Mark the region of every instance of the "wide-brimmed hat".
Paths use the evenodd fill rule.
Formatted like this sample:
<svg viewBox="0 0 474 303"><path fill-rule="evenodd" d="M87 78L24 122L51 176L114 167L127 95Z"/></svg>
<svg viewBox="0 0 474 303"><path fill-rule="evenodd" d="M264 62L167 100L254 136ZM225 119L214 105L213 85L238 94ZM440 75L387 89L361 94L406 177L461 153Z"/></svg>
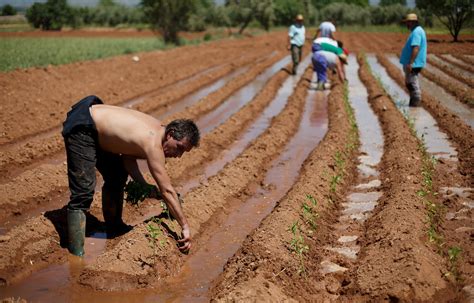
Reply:
<svg viewBox="0 0 474 303"><path fill-rule="evenodd" d="M418 21L418 18L416 14L412 13L408 14L407 14L405 18L405 19L402 20L402 22L417 21Z"/></svg>
<svg viewBox="0 0 474 303"><path fill-rule="evenodd" d="M304 19L302 14L298 14L295 19L297 21L303 21Z"/></svg>
<svg viewBox="0 0 474 303"><path fill-rule="evenodd" d="M338 56L341 61L345 64L347 65L348 63L348 59L346 54L344 53L343 53Z"/></svg>

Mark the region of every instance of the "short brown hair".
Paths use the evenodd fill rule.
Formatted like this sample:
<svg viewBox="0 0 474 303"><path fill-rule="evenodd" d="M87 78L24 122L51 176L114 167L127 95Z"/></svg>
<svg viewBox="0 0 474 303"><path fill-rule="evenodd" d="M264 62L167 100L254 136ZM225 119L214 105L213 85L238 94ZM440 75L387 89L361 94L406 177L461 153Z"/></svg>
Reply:
<svg viewBox="0 0 474 303"><path fill-rule="evenodd" d="M166 125L165 134L169 134L175 139L179 141L186 137L194 148L195 147L199 146L200 137L200 133L198 128L192 120L188 119L179 119L175 120Z"/></svg>

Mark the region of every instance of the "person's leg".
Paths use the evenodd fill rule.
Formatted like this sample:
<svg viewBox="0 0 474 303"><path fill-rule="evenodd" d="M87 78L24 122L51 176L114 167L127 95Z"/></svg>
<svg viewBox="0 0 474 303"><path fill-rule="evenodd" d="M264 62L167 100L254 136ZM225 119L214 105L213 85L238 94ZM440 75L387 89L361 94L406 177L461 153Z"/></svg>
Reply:
<svg viewBox="0 0 474 303"><path fill-rule="evenodd" d="M81 257L84 253L85 228L86 220L84 211L88 210L92 202L96 183L95 169L96 161L96 148L95 131L91 129L81 129L70 134L64 138L67 157L69 187L71 194L67 209L68 233L68 248L71 253Z"/></svg>
<svg viewBox="0 0 474 303"><path fill-rule="evenodd" d="M324 56L323 56L316 52L313 56L312 58L313 68L315 71L317 75L317 80L318 84L317 89L324 89L324 84L327 80L327 61Z"/></svg>
<svg viewBox="0 0 474 303"><path fill-rule="evenodd" d="M124 187L128 178L128 174L124 166L122 158L120 155L115 154L102 151L98 151L98 155L97 168L102 175L104 180L104 184L102 188L102 206L104 219L108 233L116 235L122 234L132 229L122 221L122 215L124 195Z"/></svg>
<svg viewBox="0 0 474 303"><path fill-rule="evenodd" d="M421 101L421 91L418 80L418 72L414 71L408 72L408 71L404 66L405 79L405 83L406 87L409 92L410 99L409 102L409 106L419 106Z"/></svg>
<svg viewBox="0 0 474 303"><path fill-rule="evenodd" d="M292 72L293 75L296 75L297 68L299 63L299 56L300 50L297 45L292 44L291 47L291 53L293 65Z"/></svg>

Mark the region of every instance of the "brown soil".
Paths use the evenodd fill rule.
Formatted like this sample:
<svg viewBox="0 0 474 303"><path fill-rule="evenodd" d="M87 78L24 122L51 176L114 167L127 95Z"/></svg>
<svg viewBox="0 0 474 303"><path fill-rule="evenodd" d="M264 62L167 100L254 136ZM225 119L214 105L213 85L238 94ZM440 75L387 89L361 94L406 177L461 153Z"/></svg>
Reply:
<svg viewBox="0 0 474 303"><path fill-rule="evenodd" d="M348 261L323 248L336 243L340 231L335 227L346 195L357 180L358 138L351 124L352 113L344 104L344 86L335 79L328 98L329 129L325 137L306 159L296 182L267 217L247 237L213 285L209 297L214 301L319 301L356 302L379 301L467 301L467 294L460 291L464 286L473 284L472 230L458 228L472 225L472 210L466 220L446 220L443 213L436 217L436 231L443 236L445 245L440 248L428 241L426 198L441 207L446 213L459 211L459 198L436 195L421 198L417 193L423 186L424 155L419 148L420 142L411 132L407 122L359 58L359 75L369 94L369 103L381 122L384 139L384 155L379 166L382 196L372 216L364 224L358 242L361 248L357 259ZM179 117L197 119L217 109L226 99L286 55L286 33L279 32L259 36L216 41L200 45L139 54L140 62L134 62L126 56L45 68L36 68L0 73L0 93L8 98L1 110L2 133L0 139L0 222L4 230L0 236L0 288L22 283L23 279L45 267L70 262L66 248L66 219L64 207L68 199L66 168L62 139L59 133L65 114L73 103L89 94L99 95L107 104L124 105L127 101L146 96L145 101L134 104L133 108L151 114L163 113L181 99L240 68L249 68L225 85L182 111L165 118L165 123ZM84 268L69 274L70 285L80 293L95 291L122 291L140 289L152 293L179 275L190 256L179 253L175 241L181 231L175 221L163 216L160 224L149 219L162 211L155 201L147 199L137 207L125 205L124 218L125 222L138 222L130 232L107 241L106 250ZM204 180L185 195L183 206L194 236L194 247L205 247L211 237L226 221L229 210L241 205L261 187L266 173L298 130L313 69L307 68L285 107L271 122L268 128L214 176ZM179 186L202 174L208 163L221 156L223 151L234 143L268 106L289 74L290 65L274 74L252 100L202 138L201 146L180 159L167 161L167 169L175 185ZM438 192L445 186L473 187L474 131L427 92L423 92L423 106L432 114L458 151L459 163L440 162L433 169L433 191ZM380 33L338 33L351 52L399 53L407 35ZM447 36L430 36L430 51L435 53L469 54L473 43L450 43ZM88 218L88 234L102 229L101 193L97 191ZM313 231L302 213L302 204L308 202L307 194L316 198L317 229ZM308 248L300 256L291 248L292 234L289 229L296 221L300 222L301 237ZM322 275L320 262L329 257L335 258L349 270L343 273ZM457 264L457 279L445 274L454 270L448 261L447 249L454 246L462 247L462 257ZM397 82L403 84L402 74L381 54L378 59ZM153 240L148 229L152 224L162 232ZM333 192L330 182L339 173L342 179ZM84 34L75 31L56 33L50 35L71 36ZM342 155L344 167L336 160L335 154ZM318 92L315 102L322 102L323 93ZM151 34L132 32L132 36ZM25 35L40 35L44 33L33 32ZM111 32L111 36L128 34ZM457 98L461 101L469 92Z"/></svg>

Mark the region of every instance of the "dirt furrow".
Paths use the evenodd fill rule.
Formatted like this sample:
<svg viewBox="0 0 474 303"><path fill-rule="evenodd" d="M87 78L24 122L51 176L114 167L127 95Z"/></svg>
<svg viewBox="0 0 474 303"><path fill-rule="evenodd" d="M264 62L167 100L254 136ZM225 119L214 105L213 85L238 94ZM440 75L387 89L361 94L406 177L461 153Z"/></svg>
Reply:
<svg viewBox="0 0 474 303"><path fill-rule="evenodd" d="M121 56L107 59L76 63L56 67L36 68L21 70L0 74L0 93L7 102L2 102L2 110L0 116L2 123L2 131L0 142L2 144L49 129L54 125L59 125L72 103L86 95L93 94L98 95L108 103L116 104L122 100L130 99L139 94L172 83L177 80L209 67L228 62L229 59L257 48L277 49L284 45L282 33L274 33L263 37L234 40L225 40L194 46L187 46L165 51L159 51L139 54L140 62L133 62L129 56Z"/></svg>
<svg viewBox="0 0 474 303"><path fill-rule="evenodd" d="M432 96L426 91L422 90L422 97L423 107L427 109L436 120L438 124L450 137L456 144L456 150L458 151L459 161L459 169L462 175L468 176L472 179L474 175L474 166L471 164L474 163L474 130L467 125L457 116L452 114L449 109L436 99L436 96ZM406 90L404 82L404 77L398 68L393 65L384 55L378 55L377 58L381 64L386 69L388 74L402 87Z"/></svg>
<svg viewBox="0 0 474 303"><path fill-rule="evenodd" d="M365 238L361 241L362 247L360 254L359 266L353 269L356 284L354 288L363 295L368 295L376 300L386 300L390 299L406 301L417 300L429 300L439 290L447 287L446 281L442 279L443 259L433 251L428 242L427 229L425 221L428 212L423 203L423 199L417 195L423 181L422 172L422 155L418 148L419 142L411 133L405 119L390 99L385 94L369 71L363 57L359 57L359 63L361 67L359 71L360 78L368 90L370 103L380 119L385 138L384 153L381 164L384 195L379 199L379 205L375 210L375 214L367 221Z"/></svg>
<svg viewBox="0 0 474 303"><path fill-rule="evenodd" d="M222 146L216 145L206 142L214 140L219 144L225 145L227 141L227 134L223 131L230 131L231 136L237 136L242 130L243 126L251 122L251 120L256 118L255 113L262 110L272 99L279 86L288 75L286 71L282 70L270 80L268 84L250 105L244 108L242 113L237 113L236 117L231 118L229 123L223 125L221 129L216 129L215 132L207 136L203 137L199 150L196 154L198 161L192 153L181 159L182 161L171 167L176 168L185 167L176 171L173 169L169 170L171 176L175 179L180 179L179 174L183 172L192 171L193 168L199 167L199 163L203 166L205 162L200 162L199 158L202 154L207 155L203 159L215 156L222 150ZM124 216L126 221L136 219L141 213L143 217L142 211L133 207L127 207ZM5 277L9 277L4 279L8 280L15 280L17 275L17 270L21 273L24 268L19 267L14 271L9 270L1 271ZM91 215L101 218L101 208L97 206L93 206L91 210ZM16 240L10 237L9 233L5 236L9 239L2 248L7 249L11 242ZM95 194L93 205L100 204L100 193ZM55 225L60 225L60 220L61 214L57 212L53 212L57 215L54 219L58 223ZM56 254L64 254L60 247L56 245ZM32 220L41 221L41 217L37 217ZM67 182L65 173L62 181ZM54 238L59 241L58 235ZM60 227L64 230L64 225ZM49 230L45 232L49 235Z"/></svg>
<svg viewBox="0 0 474 303"><path fill-rule="evenodd" d="M271 125L266 132L256 139L237 159L230 163L217 175L211 178L207 184L193 190L184 197L187 202L184 205L184 209L194 233L202 234L209 220L213 219L216 214L225 210L225 205L242 199L253 184L261 182L270 160L276 157L281 151L282 146L288 141L296 130L302 113L307 86L305 78L309 77L312 71L308 69L299 84L284 110L273 120ZM168 272L162 270L169 268L165 260L183 259L174 246L173 240L169 241L159 253L164 253L166 257L158 257L154 255L153 249L132 252L130 258L116 259L130 249L127 244L130 239L127 235L119 242L115 248L100 256L95 263L86 268L80 279L80 283L94 288L105 289L118 289L141 288L153 283L166 276ZM147 255L147 271L131 275L128 269L137 265L137 256L133 254ZM149 241L144 233L134 236L133 241L138 241L145 244ZM176 262L175 266L179 267L182 262ZM102 283L104 279L108 281L106 286ZM195 245L199 245L198 238Z"/></svg>
<svg viewBox="0 0 474 303"><path fill-rule="evenodd" d="M284 198L279 201L277 207L245 241L241 248L227 264L223 273L215 284L213 291L213 300L225 302L246 300L287 302L321 300L321 289L313 282L318 280L318 265L321 258L319 251L322 244L331 238L331 226L338 208L338 203L344 192L344 187L351 183L351 173L355 167L354 153L345 149L354 139L348 117L349 113L345 111L343 101L343 85L337 83L333 87L328 99L329 113L329 129L325 137L304 163L298 180ZM338 172L335 156L339 151L346 163L343 175L343 181L338 184L336 192L331 191L331 179L342 172ZM313 230L303 210L303 204L312 205L312 214L318 228ZM317 204L313 206L307 195L314 198ZM292 234L292 226L298 226L296 233Z"/></svg>
<svg viewBox="0 0 474 303"><path fill-rule="evenodd" d="M13 213L21 214L27 210L39 206L46 201L49 201L48 197L51 193L60 191L64 193L67 186L67 178L64 172L65 168L62 164L54 166L50 165L42 165L26 172L17 177L11 182L0 185L0 193L6 198L0 206L3 211L0 218L7 218ZM221 151L223 146L233 141L246 124L256 117L247 111L240 115L237 120L240 127L233 126L227 129L233 129L232 134L230 138L224 138L225 142L216 141L210 145L203 144L199 150L195 152L196 156L192 153L190 157L186 157L187 161L171 162L168 167L171 173L170 175L173 180L182 179L183 171L190 177L197 172L191 168L202 166L205 160L215 156ZM199 102L195 105L189 108L183 113L178 113L166 121L169 121L176 117L185 117L196 118L209 111L221 103L235 91L246 84L264 70L281 58L282 54L258 64L241 78L231 82L230 84ZM288 75L285 71L281 71L269 87L274 93L283 80L284 75ZM255 106L255 110L262 110L271 99L267 97L265 92L262 96L266 103ZM36 186L35 190L29 191L24 191L25 186L31 186ZM31 182L31 175L35 176L35 180L39 178L33 185ZM55 178L50 178L50 176L55 176ZM206 139L202 142L208 142ZM37 203L30 203L34 201Z"/></svg>
<svg viewBox="0 0 474 303"><path fill-rule="evenodd" d="M443 71L445 73L453 78L458 80L464 83L470 87L470 88L474 88L474 79L472 78L472 74L469 74L469 72L464 71L456 66L446 62L443 62L444 58L440 58L433 55L428 55L428 62L432 65Z"/></svg>
<svg viewBox="0 0 474 303"><path fill-rule="evenodd" d="M164 107L170 107L177 100L181 99L202 87L204 87L224 76L241 67L251 64L252 66L263 61L272 55L276 56L279 53L268 49L259 49L247 56L244 56L240 58L229 58L229 63L219 69L212 71L193 81L189 81L175 85L174 85L172 90L168 90L164 92L160 91L154 92L152 96L144 101L132 106L132 108L146 113L154 112Z"/></svg>
<svg viewBox="0 0 474 303"><path fill-rule="evenodd" d="M446 77L442 77L426 69L422 69L422 75L439 85L452 94L459 100L464 103L468 104L470 107L474 106L474 90L472 89L454 82L448 81Z"/></svg>
<svg viewBox="0 0 474 303"><path fill-rule="evenodd" d="M454 54L443 54L439 56L447 62L448 62L453 65L456 66L462 70L464 70L474 74L474 68L472 65L465 62L456 57Z"/></svg>
<svg viewBox="0 0 474 303"><path fill-rule="evenodd" d="M3 147L0 156L0 171L4 177L13 173L17 174L24 167L33 162L43 160L50 156L57 156L63 148L62 138L59 129L51 134L47 133L43 135L35 137L25 142L10 145ZM173 85L169 85L160 92L162 97L151 99L155 102L159 102L157 106L170 106L171 102L175 102L192 91L207 84L213 79L217 79L215 73L218 77L223 72L230 72L236 65L247 64L257 59L257 56L245 56L234 63L228 64L217 70L201 77L191 83L185 83L194 90L183 89L179 89ZM147 102L148 105L138 109L142 111L148 112L154 109L154 106ZM266 52L257 52L261 55ZM104 100L104 102L109 103L109 100Z"/></svg>

